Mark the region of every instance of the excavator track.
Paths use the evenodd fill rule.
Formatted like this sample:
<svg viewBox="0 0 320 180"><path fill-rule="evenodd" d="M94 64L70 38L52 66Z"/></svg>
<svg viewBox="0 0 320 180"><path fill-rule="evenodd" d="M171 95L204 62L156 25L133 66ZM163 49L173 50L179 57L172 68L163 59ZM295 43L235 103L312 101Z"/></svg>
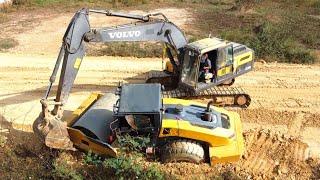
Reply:
<svg viewBox="0 0 320 180"><path fill-rule="evenodd" d="M249 106L251 101L250 97L242 88L238 87L237 87L216 86L198 93L191 92L184 89L177 89L165 91L163 91L163 97L168 98L185 98L189 99L208 98L213 98L214 102L215 105L222 106L229 106L245 108Z"/></svg>
<svg viewBox="0 0 320 180"><path fill-rule="evenodd" d="M227 85L217 86L207 89L198 93L193 92L187 89L174 87L179 83L174 83L178 81L172 78L176 77L163 71L152 71L148 73L146 83L159 83L165 86L165 90L161 92L164 98L175 98L192 99L209 98L213 99L215 105L220 106L225 106L246 108L251 104L251 99L249 95L240 87L232 87Z"/></svg>

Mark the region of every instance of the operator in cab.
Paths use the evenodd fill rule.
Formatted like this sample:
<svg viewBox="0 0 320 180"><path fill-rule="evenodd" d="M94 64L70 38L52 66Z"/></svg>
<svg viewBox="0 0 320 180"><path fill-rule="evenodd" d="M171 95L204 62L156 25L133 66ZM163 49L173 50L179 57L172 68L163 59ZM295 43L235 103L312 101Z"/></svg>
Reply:
<svg viewBox="0 0 320 180"><path fill-rule="evenodd" d="M200 82L210 83L211 81L211 77L212 79L213 75L210 71L212 67L211 65L211 61L208 57L208 55L206 52L201 58L200 62L199 77L199 82Z"/></svg>

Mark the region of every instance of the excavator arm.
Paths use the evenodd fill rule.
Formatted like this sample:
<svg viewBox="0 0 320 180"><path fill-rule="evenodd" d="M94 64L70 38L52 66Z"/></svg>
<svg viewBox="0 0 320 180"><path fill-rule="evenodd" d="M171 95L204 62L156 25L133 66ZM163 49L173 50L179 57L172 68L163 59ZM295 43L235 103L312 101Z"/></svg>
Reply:
<svg viewBox="0 0 320 180"><path fill-rule="evenodd" d="M57 60L51 76L48 88L41 102L42 106L42 111L33 126L34 131L40 135L44 140L46 145L53 148L68 149L72 149L72 143L68 136L66 123L61 121L63 114L64 106L67 102L69 95L83 58L85 54L85 42L99 42L144 41L152 41L165 43L168 56L173 65L175 70L179 72L179 68L175 61L173 55L170 49L174 50L176 54L183 54L184 46L188 43L183 33L178 27L172 23L161 13L149 14L144 16L120 13L104 10L98 10L80 9L73 17L63 37L63 40ZM135 22L118 26L95 29L90 29L89 17L89 13L96 13L103 14L107 16L113 16L138 20ZM56 98L53 100L48 99L53 85L56 79L57 73L62 63ZM54 105L53 110L48 109L50 105ZM154 18L160 16L163 18Z"/></svg>

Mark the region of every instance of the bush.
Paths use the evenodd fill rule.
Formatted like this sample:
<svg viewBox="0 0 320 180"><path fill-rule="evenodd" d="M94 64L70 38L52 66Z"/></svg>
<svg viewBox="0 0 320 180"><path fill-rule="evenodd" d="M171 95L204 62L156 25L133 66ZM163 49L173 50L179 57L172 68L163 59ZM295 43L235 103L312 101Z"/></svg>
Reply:
<svg viewBox="0 0 320 180"><path fill-rule="evenodd" d="M147 162L145 162L142 153L137 152L148 146L150 142L150 138L140 137L133 137L129 135L125 135L117 137L120 148L118 152L120 154L115 158L109 158L103 159L97 155L94 154L90 151L84 156L82 160L85 166L85 170L81 173L86 177L90 177L94 179L98 179L101 178L101 174L104 174L116 177L116 179L164 179L163 173L154 165L142 165ZM65 166L60 163L57 169L57 173L58 177L62 177L64 178L78 175L73 171L69 172L65 170Z"/></svg>
<svg viewBox="0 0 320 180"><path fill-rule="evenodd" d="M32 1L30 0L12 0L12 4L18 6L28 4Z"/></svg>
<svg viewBox="0 0 320 180"><path fill-rule="evenodd" d="M18 42L14 39L10 38L6 38L4 39L0 39L0 51L3 50L9 49L14 47L18 45Z"/></svg>
<svg viewBox="0 0 320 180"><path fill-rule="evenodd" d="M4 136L0 134L0 148L3 148L5 145L7 141L7 138Z"/></svg>
<svg viewBox="0 0 320 180"><path fill-rule="evenodd" d="M318 1L314 1L312 5L312 7L313 7L318 10L320 10L320 1L316 0Z"/></svg>
<svg viewBox="0 0 320 180"><path fill-rule="evenodd" d="M145 57L162 57L163 53L162 52L162 47L161 43L154 43L124 42L114 42L112 43L106 43L103 47L99 47L97 48L94 46L90 46L89 49L88 55L99 56L105 56L103 55L112 56L126 56L124 57L132 56L140 58Z"/></svg>
<svg viewBox="0 0 320 180"><path fill-rule="evenodd" d="M285 58L289 61L287 62L294 63L299 63L310 64L315 62L316 57L312 54L311 50L306 49L304 48L292 46L293 47L288 47L291 49L287 49L285 56Z"/></svg>
<svg viewBox="0 0 320 180"><path fill-rule="evenodd" d="M55 160L53 164L54 169L53 170L53 176L60 179L67 179L82 180L83 178L76 170L72 169L72 168L66 161L62 160Z"/></svg>
<svg viewBox="0 0 320 180"><path fill-rule="evenodd" d="M259 26L258 26L252 31L244 29L239 29L228 31L223 32L220 34L222 38L232 41L241 43L246 45L254 49L255 55L259 58L264 58L268 60L268 61L277 60L281 62L296 63L314 63L316 58L309 49L300 44L292 34L290 28L289 28L282 24L273 24L267 22Z"/></svg>
<svg viewBox="0 0 320 180"><path fill-rule="evenodd" d="M147 147L151 145L150 137L145 137L135 136L135 137L125 134L127 135L119 136L117 137L120 148L125 151L134 151L138 152L141 151Z"/></svg>
<svg viewBox="0 0 320 180"><path fill-rule="evenodd" d="M83 163L87 165L90 164L97 165L102 163L103 162L101 157L96 154L92 153L92 151L90 151L84 156L83 161Z"/></svg>
<svg viewBox="0 0 320 180"><path fill-rule="evenodd" d="M138 160L139 155L129 155L125 156L125 154L120 154L119 157L115 158L106 159L103 164L104 164L104 167L109 169L120 179L164 179L164 175L158 170L156 166L143 167L139 161Z"/></svg>
<svg viewBox="0 0 320 180"><path fill-rule="evenodd" d="M150 2L149 0L112 0L112 2L115 6L116 5L119 3L119 4L123 4L127 6L133 6L139 4L146 4Z"/></svg>
<svg viewBox="0 0 320 180"><path fill-rule="evenodd" d="M300 45L291 37L290 32L287 28L280 25L274 25L270 23L265 23L257 29L255 37L250 40L249 45L251 47L255 50L255 54L259 57L267 57L276 58L281 61L295 63L314 63L315 57L311 53L311 51Z"/></svg>

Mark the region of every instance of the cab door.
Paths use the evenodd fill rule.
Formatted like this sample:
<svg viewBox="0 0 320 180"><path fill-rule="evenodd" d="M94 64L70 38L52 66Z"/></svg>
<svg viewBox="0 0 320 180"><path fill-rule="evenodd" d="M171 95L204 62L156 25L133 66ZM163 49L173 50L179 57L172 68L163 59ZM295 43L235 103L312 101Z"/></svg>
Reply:
<svg viewBox="0 0 320 180"><path fill-rule="evenodd" d="M199 66L199 58L198 54L193 51L195 50L190 49L186 49L182 66L180 78L180 85L192 91L196 91L197 87L198 80Z"/></svg>
<svg viewBox="0 0 320 180"><path fill-rule="evenodd" d="M222 82L233 78L233 71L234 67L233 66L234 62L233 51L233 47L232 45L228 45L228 46L220 48L218 50L216 65L216 73L217 83Z"/></svg>

